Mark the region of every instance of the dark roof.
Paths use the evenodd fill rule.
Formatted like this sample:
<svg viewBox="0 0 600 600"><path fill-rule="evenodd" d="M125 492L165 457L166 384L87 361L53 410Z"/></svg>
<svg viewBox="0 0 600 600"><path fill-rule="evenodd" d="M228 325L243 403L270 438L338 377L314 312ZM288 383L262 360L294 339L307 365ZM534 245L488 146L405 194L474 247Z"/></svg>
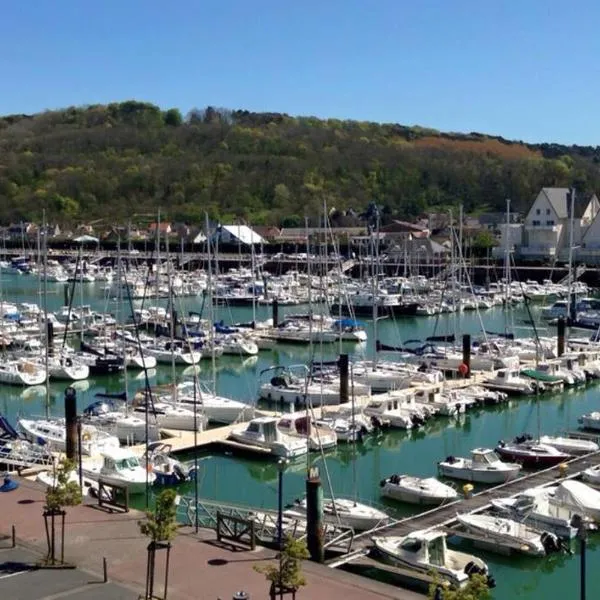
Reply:
<svg viewBox="0 0 600 600"><path fill-rule="evenodd" d="M571 202L569 198L569 188L554 188L546 187L541 189L548 199L559 219L566 219L570 217ZM581 218L594 195L592 194L580 194L576 193L574 205L574 218Z"/></svg>

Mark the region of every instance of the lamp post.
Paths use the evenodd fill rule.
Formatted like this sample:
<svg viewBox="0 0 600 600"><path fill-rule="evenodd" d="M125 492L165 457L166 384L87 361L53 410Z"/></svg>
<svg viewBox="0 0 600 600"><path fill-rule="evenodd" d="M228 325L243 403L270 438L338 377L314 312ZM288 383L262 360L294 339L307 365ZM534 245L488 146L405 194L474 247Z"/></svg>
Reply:
<svg viewBox="0 0 600 600"><path fill-rule="evenodd" d="M580 515L576 514L571 518L571 525L577 529L577 537L580 543L580 600L586 600L586 554L587 532L587 525L584 519Z"/></svg>
<svg viewBox="0 0 600 600"><path fill-rule="evenodd" d="M283 517L283 474L289 462L286 458L280 458L277 464L278 468L278 532L278 545L280 552L283 548L283 533L282 529Z"/></svg>

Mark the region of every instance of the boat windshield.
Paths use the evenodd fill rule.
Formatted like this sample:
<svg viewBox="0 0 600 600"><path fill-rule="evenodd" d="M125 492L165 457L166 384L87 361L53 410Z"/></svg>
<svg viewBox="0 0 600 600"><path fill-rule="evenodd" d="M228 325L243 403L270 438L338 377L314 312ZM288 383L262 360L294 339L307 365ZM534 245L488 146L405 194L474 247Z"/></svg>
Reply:
<svg viewBox="0 0 600 600"><path fill-rule="evenodd" d="M410 552L417 552L421 549L422 545L422 541L418 539L412 538L408 538L401 543L401 549Z"/></svg>
<svg viewBox="0 0 600 600"><path fill-rule="evenodd" d="M492 464L497 462L501 459L493 452L489 452L487 453L478 453L473 455L473 462L479 464Z"/></svg>
<svg viewBox="0 0 600 600"><path fill-rule="evenodd" d="M137 457L129 457L115 462L115 468L118 470L132 469L140 466L139 462Z"/></svg>

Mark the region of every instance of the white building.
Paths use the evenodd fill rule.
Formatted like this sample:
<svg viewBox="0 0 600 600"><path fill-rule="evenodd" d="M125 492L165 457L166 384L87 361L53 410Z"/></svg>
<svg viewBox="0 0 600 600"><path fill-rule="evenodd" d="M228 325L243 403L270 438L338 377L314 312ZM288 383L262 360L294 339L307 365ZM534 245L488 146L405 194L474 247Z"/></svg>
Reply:
<svg viewBox="0 0 600 600"><path fill-rule="evenodd" d="M581 246L586 238L591 225L595 222L600 211L600 203L595 194L590 197L575 197L573 217L571 214L571 204L570 190L566 188L542 188L536 198L525 218L522 226L521 243L517 245L518 234L511 232L511 238L515 239L515 253L523 258L547 260L560 259L564 261L568 256L572 225L572 238L574 246Z"/></svg>

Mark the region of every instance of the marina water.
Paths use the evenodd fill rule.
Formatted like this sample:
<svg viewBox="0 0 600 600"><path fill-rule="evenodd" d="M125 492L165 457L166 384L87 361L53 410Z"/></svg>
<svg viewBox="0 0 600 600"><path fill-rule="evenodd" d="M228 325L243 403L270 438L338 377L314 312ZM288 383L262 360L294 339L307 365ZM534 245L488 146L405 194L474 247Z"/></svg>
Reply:
<svg viewBox="0 0 600 600"><path fill-rule="evenodd" d="M511 400L507 405L477 409L457 418L435 418L423 430L408 432L393 430L355 446L344 444L320 457L319 453L309 454L310 464L319 465L326 495L329 478L336 496L355 497L363 502L384 504L390 516L400 517L416 510L379 498L380 480L394 473L406 473L423 476L436 475L436 462L450 455L466 457L474 446L494 447L500 439L508 440L524 432L537 433L538 422L543 433L575 430L581 413L600 409L600 386L593 384L585 388L542 397ZM579 548L576 540L574 556L554 555L545 558L503 557L477 549L472 550L486 560L499 585L493 592L494 599L565 600L579 597ZM200 456L201 466L199 489L202 498L275 509L277 505L277 465L273 462L204 454ZM261 371L275 365L305 364L311 360L334 360L339 352L339 343L314 347L312 356L307 347L279 345L273 350L246 359L224 356L217 359L217 389L220 394L250 403L255 402ZM433 333L437 323L437 334L451 333L481 335L481 322L475 312L378 321L378 338L385 344L400 345L408 339L423 339ZM0 409L14 424L19 416L46 414L44 387L24 389L1 386L0 391ZM2 281L4 301L41 303L36 277L4 275ZM103 283L77 285L74 306L82 302L97 310L130 315L129 306L118 307L103 295ZM114 377L96 377L76 384L79 410L91 403L98 392L123 390L124 376ZM600 597L600 534L592 534L588 540L587 576L588 598ZM304 494L307 458L290 465L284 475L284 502L288 503ZM508 317L500 306L480 313L484 328L503 332ZM251 320L251 309L218 307L216 317L228 323ZM372 357L374 340L372 321L364 323L370 338L366 344L344 344L343 349L350 354ZM62 415L64 384L50 385L50 415ZM524 324L529 318L524 308L512 310L509 316L519 337L533 334ZM48 284L48 309L55 310L63 306L64 284ZM201 310L202 298L177 299L175 309L181 314ZM171 368L160 365L151 379L152 385L171 382ZM129 396L145 385L144 379L128 375ZM200 378L211 381L210 361L202 361ZM258 307L257 319L270 318L270 308ZM194 485L190 483L178 488L181 494L193 494ZM290 307L287 312L302 312L303 307ZM178 379L186 375L179 367ZM556 331L550 330L542 334L554 335Z"/></svg>

